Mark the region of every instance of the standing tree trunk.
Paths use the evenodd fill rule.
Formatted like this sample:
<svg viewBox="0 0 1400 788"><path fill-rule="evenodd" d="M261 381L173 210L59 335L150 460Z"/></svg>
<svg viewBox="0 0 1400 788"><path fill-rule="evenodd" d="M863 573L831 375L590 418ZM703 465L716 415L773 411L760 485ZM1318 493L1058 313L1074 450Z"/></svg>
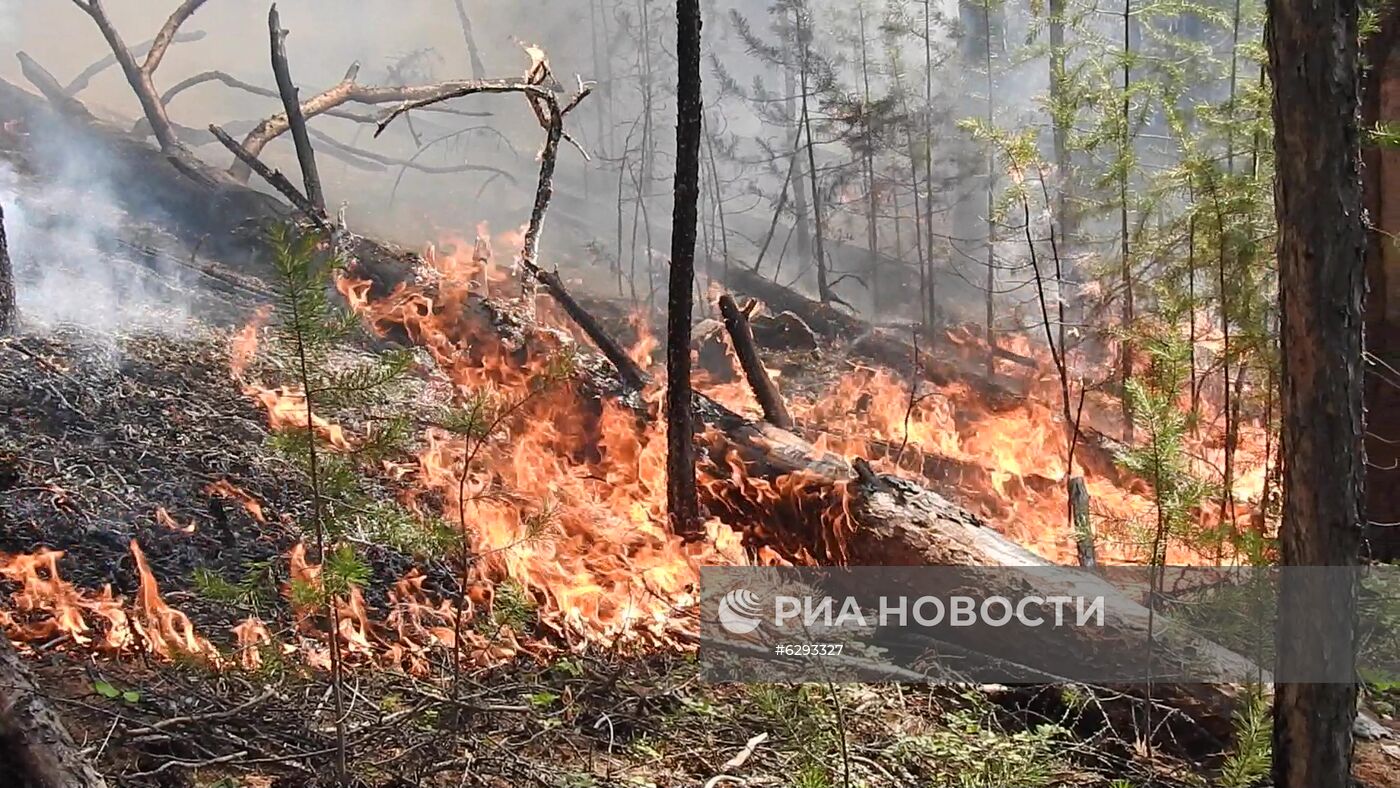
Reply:
<svg viewBox="0 0 1400 788"><path fill-rule="evenodd" d="M1135 319L1135 308L1129 234L1129 172L1131 164L1132 139L1131 134L1131 64L1132 52L1131 29L1132 0L1124 0L1122 35L1123 52L1119 152L1119 171L1118 175L1121 265L1121 281L1123 289L1121 321L1123 331L1129 332ZM1120 338L1120 378L1124 427L1123 432L1125 442L1131 443L1134 435L1134 418L1128 392L1128 385L1132 376L1134 351L1130 335Z"/></svg>
<svg viewBox="0 0 1400 788"><path fill-rule="evenodd" d="M667 498L672 527L676 533L693 534L699 531L699 508L696 488L690 350L699 190L699 161L702 123L701 68L701 23L700 0L677 0L678 113L671 258L669 282L666 413L667 419Z"/></svg>
<svg viewBox="0 0 1400 788"><path fill-rule="evenodd" d="M1360 545L1363 455L1361 348L1365 230L1359 170L1358 85L1358 0L1319 0L1303 3L1269 0L1266 36L1275 92L1273 107L1277 175L1275 197L1277 215L1282 364L1282 445L1287 450L1283 486L1282 556L1285 566L1345 566L1357 564ZM1355 684L1279 684L1275 691L1273 779L1278 788L1342 788L1349 785L1357 696ZM1355 585L1292 581L1280 586L1280 610L1305 598L1310 605L1324 604L1335 614L1324 617L1280 616L1277 637L1279 671L1352 659L1352 650L1328 647L1355 641Z"/></svg>
<svg viewBox="0 0 1400 788"><path fill-rule="evenodd" d="M5 232L3 206L0 204L0 336L7 335L14 330L17 320L16 293L11 262L8 252L7 241Z"/></svg>

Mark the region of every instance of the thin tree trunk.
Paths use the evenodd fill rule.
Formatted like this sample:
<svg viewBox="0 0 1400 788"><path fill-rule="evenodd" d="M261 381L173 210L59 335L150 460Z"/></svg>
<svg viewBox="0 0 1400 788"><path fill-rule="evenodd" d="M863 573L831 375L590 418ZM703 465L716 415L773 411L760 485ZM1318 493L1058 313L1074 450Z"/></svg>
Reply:
<svg viewBox="0 0 1400 788"><path fill-rule="evenodd" d="M1131 25L1132 0L1124 0L1122 35L1123 51L1120 146L1119 198L1120 206L1121 280L1123 291L1121 322L1124 331L1128 331L1134 321L1135 311L1129 240L1128 174L1131 145L1130 129L1131 41L1130 29ZM1120 353L1120 378L1125 441L1131 443L1134 431L1133 416L1127 390L1128 383L1132 376L1133 342L1125 335L1121 340Z"/></svg>
<svg viewBox="0 0 1400 788"><path fill-rule="evenodd" d="M878 207L878 196L876 192L873 130L867 113L864 128L866 138L863 156L864 175L866 180L868 249L869 253L871 306L874 312L878 313L881 307L880 290L877 211ZM868 113L871 102L871 94L866 29L865 8L863 2L857 8L860 31L860 55L863 86L863 101Z"/></svg>
<svg viewBox="0 0 1400 788"><path fill-rule="evenodd" d="M693 534L699 531L700 518L695 476L690 346L696 235L698 220L699 171L702 113L701 76L701 23L700 0L677 0L678 41L676 50L678 67L676 159L668 310L666 415L667 419L667 496L672 528L676 533Z"/></svg>
<svg viewBox="0 0 1400 788"><path fill-rule="evenodd" d="M821 301L826 302L833 300L833 294L829 286L827 264L824 246L824 232L820 191L814 150L815 146L808 101L812 29L806 17L807 11L805 6L797 11L799 20L798 35L801 48L799 76L801 121L806 138L806 156L812 194L812 210L814 231L818 295Z"/></svg>
<svg viewBox="0 0 1400 788"><path fill-rule="evenodd" d="M995 194L995 162L994 149L989 145L987 157L986 208L986 254L985 333L988 349L986 372L988 379L995 374L995 351L997 344L994 326L995 308L994 300L996 279L995 272L995 220L994 216ZM986 123L989 130L994 128L995 112L994 84L992 66L992 32L990 16L991 0L984 0L983 8L986 37L985 60L987 100L986 109Z"/></svg>
<svg viewBox="0 0 1400 788"><path fill-rule="evenodd" d="M789 177L793 187L792 198L794 210L794 228L799 256L805 259L810 256L812 246L808 224L808 204L806 174L802 170L803 149L798 147L805 132L802 114L799 110L798 99L798 84L794 69L790 63L784 71L784 86L786 97L787 113L792 122L794 131L793 136L794 141L792 170ZM793 15L794 28L798 26L798 11L794 10Z"/></svg>
<svg viewBox="0 0 1400 788"><path fill-rule="evenodd" d="M1077 230L1070 208L1073 185L1072 161L1069 148L1069 136L1073 113L1068 96L1067 55L1065 36L1065 12L1066 0L1049 0L1049 34L1050 54L1049 58L1052 124L1056 190L1053 223L1058 229L1056 234L1063 249L1072 252ZM1063 312L1067 296L1061 278L1058 295ZM1068 270L1069 278L1077 281L1077 273L1071 265ZM1063 320L1060 329L1064 332Z"/></svg>
<svg viewBox="0 0 1400 788"><path fill-rule="evenodd" d="M1362 331L1365 231L1359 168L1358 85L1358 4L1356 0L1316 0L1307 4L1269 0L1266 37L1274 88L1273 116L1275 133L1282 394L1282 447L1286 452L1283 484L1282 561L1285 566L1348 566L1357 564L1361 542L1363 486ZM1277 684L1273 736L1273 783L1280 788L1342 788L1349 785L1357 700L1356 684ZM1330 616L1280 616L1276 638L1280 673L1340 661L1352 663L1356 629L1356 588L1351 584L1312 583L1304 579L1281 584L1280 610L1301 603L1327 606Z"/></svg>
<svg viewBox="0 0 1400 788"><path fill-rule="evenodd" d="M927 325L930 330L937 324L937 290L934 266L933 199L933 60L931 13L930 0L924 0L925 87L924 144L925 193L923 204L923 226L926 245L921 244L924 251L922 259L927 285L926 296ZM917 181L914 185L917 193ZM916 214L918 205L916 196Z"/></svg>

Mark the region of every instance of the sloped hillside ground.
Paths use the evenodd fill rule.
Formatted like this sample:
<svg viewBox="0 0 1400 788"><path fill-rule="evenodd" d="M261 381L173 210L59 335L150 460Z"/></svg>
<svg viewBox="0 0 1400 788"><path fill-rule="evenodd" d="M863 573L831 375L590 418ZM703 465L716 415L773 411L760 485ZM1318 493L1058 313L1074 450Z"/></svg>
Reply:
<svg viewBox="0 0 1400 788"><path fill-rule="evenodd" d="M328 772L334 747L325 674L269 652L256 670L239 665L233 627L252 611L208 594L206 572L235 585L261 566L272 587L288 582L286 555L299 537L293 522L306 506L267 447L263 418L228 376L228 331L201 327L178 339L151 333L103 335L63 327L23 333L0 343L0 550L10 555L54 548L61 578L91 593L110 583L114 594L132 601L142 590L129 542L138 542L167 604L188 615L199 635L213 641L230 663L215 670L204 660L143 654L107 655L95 625L90 649L61 633L24 644L34 668L101 771L129 785L313 785ZM528 656L464 676L455 694L445 667L424 678L372 665L358 665L352 674L348 749L356 772L367 785L698 785L726 774L749 785L838 785L891 785L933 784L959 770L999 784L1010 763L1033 762L1045 779L1015 784L1094 783L1125 768L1110 746L1084 750L1070 730L1042 729L1033 708L1062 706L1019 693L1004 708L951 688L704 687L686 655L626 656L596 650L540 661ZM363 544L374 571L366 595L376 623L388 614L387 590L413 565L428 573L430 585L448 583L446 570L427 558ZM281 595L261 614L278 642L293 639L291 609ZM221 480L237 486L261 504L262 523L236 500L206 492ZM523 632L532 633L528 605L502 612ZM161 523L160 508L180 527ZM14 612L20 624L40 618Z"/></svg>

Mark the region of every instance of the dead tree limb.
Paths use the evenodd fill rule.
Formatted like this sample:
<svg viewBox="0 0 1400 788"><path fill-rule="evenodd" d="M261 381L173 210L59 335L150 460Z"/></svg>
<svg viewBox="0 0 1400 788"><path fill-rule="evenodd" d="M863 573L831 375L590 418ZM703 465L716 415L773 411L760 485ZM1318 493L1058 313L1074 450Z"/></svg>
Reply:
<svg viewBox="0 0 1400 788"><path fill-rule="evenodd" d="M473 78L479 80L484 79L485 69L474 37L473 26L464 4L463 0L455 0L456 9L463 34L472 72Z"/></svg>
<svg viewBox="0 0 1400 788"><path fill-rule="evenodd" d="M106 788L105 780L80 753L72 738L4 634L0 632L0 747L21 772L6 779L37 788Z"/></svg>
<svg viewBox="0 0 1400 788"><path fill-rule="evenodd" d="M470 164L438 165L423 164L412 159L402 159L383 155L346 144L323 132L308 128L308 133L315 139L328 147L339 151L347 159L360 159L382 166L375 169L383 169L387 167L400 167L431 174L448 174L477 171L487 172L504 177L513 182L517 180L514 175L504 170L487 165Z"/></svg>
<svg viewBox="0 0 1400 788"><path fill-rule="evenodd" d="M21 73L58 111L81 116L89 116L88 111L80 102L67 95L62 86L52 74L24 51L15 53L21 67Z"/></svg>
<svg viewBox="0 0 1400 788"><path fill-rule="evenodd" d="M307 119L326 114L347 103L358 103L371 105L397 103L401 105L389 119L411 109L424 108L432 104L476 92L507 92L528 86L524 79L516 78L484 82L449 82L432 85L416 86L374 87L360 85L355 81L358 69L352 67L343 80L335 86L301 103L300 107L303 117ZM256 156L274 139L290 129L288 115L284 112L265 119L244 138L243 147ZM249 170L237 162L229 172L239 181L246 183ZM384 129L388 121L380 120L376 122L376 137ZM462 90L483 85L494 86L495 90Z"/></svg>
<svg viewBox="0 0 1400 788"><path fill-rule="evenodd" d="M324 213L325 201L314 152L302 112L296 85L291 75L284 41L289 31L280 28L280 21L275 2L270 7L268 19L272 67L280 96L292 135L301 172L306 196L310 203ZM358 72L358 64L354 64L346 75L346 80L353 81Z"/></svg>
<svg viewBox="0 0 1400 788"><path fill-rule="evenodd" d="M758 354L747 314L739 308L731 295L722 294L718 303L725 326L748 382L763 412L765 421L779 428L792 429L793 421L787 410L780 394L768 374Z"/></svg>
<svg viewBox="0 0 1400 788"><path fill-rule="evenodd" d="M88 87L92 79L111 67L118 64L117 58L110 54L105 57L91 64L70 81L64 89L67 95L74 96ZM203 40L207 34L203 31L197 31L181 32L174 35L170 43L191 43ZM144 42L133 48L132 53L134 57L146 57L155 43L153 39Z"/></svg>
<svg viewBox="0 0 1400 788"><path fill-rule="evenodd" d="M290 201L294 207L322 229L328 231L330 227L323 209L317 207L280 172L267 166L214 123L209 128L210 133L252 171L256 172L270 185Z"/></svg>
<svg viewBox="0 0 1400 788"><path fill-rule="evenodd" d="M180 26L207 1L205 0L184 0L170 16L152 41L143 61L139 64L108 16L100 0L71 0L92 18L107 41L116 61L121 67L129 83L136 94L161 149L169 154L179 148L179 141L171 125L153 81L154 74L174 40Z"/></svg>
<svg viewBox="0 0 1400 788"><path fill-rule="evenodd" d="M15 326L17 318L16 293L13 276L13 269L8 252L7 241L5 231L3 205L0 205L0 336L4 336L12 332Z"/></svg>

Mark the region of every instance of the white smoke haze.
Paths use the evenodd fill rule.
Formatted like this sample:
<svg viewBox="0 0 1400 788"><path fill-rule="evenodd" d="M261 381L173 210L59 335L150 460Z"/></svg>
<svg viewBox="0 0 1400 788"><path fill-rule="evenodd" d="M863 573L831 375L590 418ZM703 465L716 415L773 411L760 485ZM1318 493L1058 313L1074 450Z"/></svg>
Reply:
<svg viewBox="0 0 1400 788"><path fill-rule="evenodd" d="M4 205L6 232L16 281L18 308L27 326L50 327L71 323L104 335L123 330L143 330L179 334L188 322L188 303L182 292L162 283L136 261L140 252L122 241L134 236L127 214L116 205L101 162L82 155L78 146L66 146L62 166L47 176L41 188L21 177L8 165L0 160L0 204ZM160 271L173 282L178 272Z"/></svg>
<svg viewBox="0 0 1400 788"><path fill-rule="evenodd" d="M614 274L597 265L589 249L604 248L611 259L638 257L639 290L652 278L662 282L669 239L671 150L674 144L673 23L654 7L650 39L659 65L652 106L655 179L645 199L650 229L633 235L633 185L639 136L623 173L625 229L618 237L619 148L635 128L642 104L635 26L640 3L605 0L491 2L466 0L487 78L519 76L529 64L522 43L543 46L561 83L614 76L613 89L600 88L570 119L570 131L596 156L589 162L567 145L561 150L556 193L541 251L545 265L562 267L591 284L612 289ZM469 163L503 170L431 174L388 166L354 167L317 142L320 168L332 209L345 203L353 229L412 246L470 235L483 220L497 231L520 226L532 206L541 133L524 100L507 95L470 97L452 106L489 118L419 112L373 140L370 126L324 115L311 121L313 130L380 156L408 159L427 141L439 139L416 160L437 167ZM419 84L472 77L454 0L284 0L278 5L292 69L303 99L340 81L350 63L361 63L359 82L366 85ZM35 270L76 270L71 250L82 245L110 255L122 218L111 214L112 184L89 174L105 170L90 154L73 150L47 193L25 195L27 224L11 231L23 247L24 282L37 282ZM194 74L214 69L258 86L272 87L267 30L268 1L211 0L183 25L182 32L204 31L203 40L173 45L155 76L161 91ZM69 0L0 0L0 78L29 89L12 53L22 49L64 83L111 51L90 18ZM706 48L743 87L762 77L769 91L782 92L783 76L748 53L728 20L731 10L746 16L759 36L771 40L768 0L729 0L706 4ZM754 260L784 174L721 161L735 259ZM241 131L281 109L279 101L209 82L180 94L167 107L173 122L199 131L213 121ZM975 278L985 232L985 177L961 177L934 216L934 233L948 239L950 262ZM82 271L81 282L118 288L119 296L74 298L66 286L38 292L34 283L22 288L22 304L52 296L120 311L124 320L167 297L157 286L131 284L141 266L113 263ZM1016 62L998 53L998 126L1046 123L1036 98L1045 91L1046 69L1043 57ZM763 123L741 100L709 101L710 117L750 160L764 158L760 138L774 151L788 146L786 130ZM96 115L129 129L142 112L119 68L108 68L77 97ZM103 4L128 45L134 47L154 36L178 0L107 0ZM960 117L981 114L987 88L953 59L934 78L935 100ZM833 24L816 32L833 55L843 84L855 85L855 71L838 21L853 12L844 0L811 0L817 17ZM827 231L857 256L865 234L859 209L831 206ZM950 318L980 311L975 292L954 280L944 291ZM298 171L288 134L262 152L267 163L293 175ZM952 161L964 150L979 168L977 146L950 137L937 155L949 175L963 175ZM225 167L232 157L204 133L187 142L206 163ZM923 44L900 53L916 95L922 93ZM810 267L790 254L780 280L811 283ZM847 165L848 149L836 141L817 152L819 164ZM1025 14L1008 12L1007 40L1026 38ZM870 297L850 283L844 294L866 309ZM933 10L957 19L958 2L943 0ZM704 78L711 96L717 83L707 61ZM602 40L599 18L604 12L612 40ZM384 108L350 105L346 108L372 115ZM773 255L792 234L781 228ZM1001 254L1016 256L1016 244L1007 240ZM653 278L644 270L649 257L656 262ZM903 255L912 259L912 238L907 238ZM73 315L92 319L92 306Z"/></svg>

